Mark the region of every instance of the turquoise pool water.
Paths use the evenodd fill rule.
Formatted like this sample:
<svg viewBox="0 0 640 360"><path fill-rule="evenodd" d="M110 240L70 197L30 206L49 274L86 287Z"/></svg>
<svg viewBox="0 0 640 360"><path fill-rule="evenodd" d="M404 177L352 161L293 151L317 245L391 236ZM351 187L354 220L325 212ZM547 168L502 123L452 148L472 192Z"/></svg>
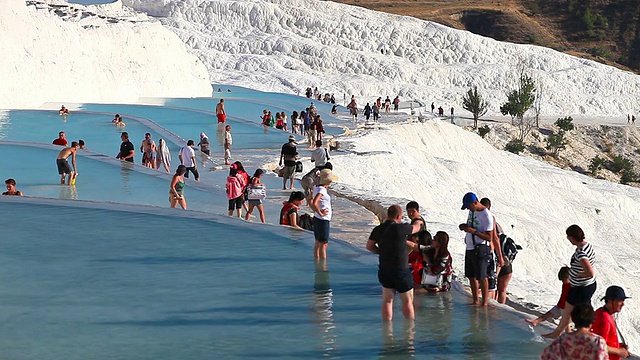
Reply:
<svg viewBox="0 0 640 360"><path fill-rule="evenodd" d="M376 276L377 258L363 250L333 240L326 272L311 259L312 235L272 225L260 225L226 217L225 171L208 171L221 160L221 149L217 143L210 159L200 158L202 182L187 181L186 196L191 212L167 208L170 174L141 167L121 162L114 158L120 143L118 131L110 122L116 112L123 115L136 148L145 132L151 132L154 139L165 138L171 143L174 170L178 163L176 152L186 138L195 138L203 128L213 139L217 126L212 113L204 109L218 101L214 99L164 99L173 106L113 105L86 104L64 122L52 111L10 111L0 115L0 170L18 181L18 189L35 198L0 198L0 214L8 224L0 240L0 319L4 331L0 341L3 359L152 359L343 358L516 359L536 359L543 345L535 341L519 316L495 308L480 310L467 306L468 299L461 292L417 297L417 320L412 324L404 322L397 307L396 318L390 328L380 322L380 290ZM234 155L251 171L269 161L277 161L280 146L289 134L263 129L252 115L266 103L303 105L309 99L234 89L237 99L227 101L234 110L228 121L234 128ZM49 144L61 129L67 132L69 140L85 139L90 152L78 152L79 176L76 186L60 186L54 160L60 148ZM270 174L264 178L270 194L265 206L268 222L276 224L280 204L289 194L278 190L282 181Z"/></svg>
<svg viewBox="0 0 640 360"><path fill-rule="evenodd" d="M464 305L467 299L458 293L418 297L417 320L413 326L397 319L389 329L379 319L380 293L370 256L344 245L332 244L332 256L326 270L317 269L311 256L312 241L309 237L289 236L246 224L230 224L219 218L206 219L177 217L165 210L150 214L142 207L104 209L77 207L72 203L28 204L0 202L0 216L5 219L30 219L26 221L15 221L0 240L0 315L4 334L0 339L4 359L129 359L276 358L280 359L323 358L361 359L366 358L403 359L412 357L442 359L535 359L541 345L529 340L530 334L515 324L521 321L514 316L495 309L480 310Z"/></svg>

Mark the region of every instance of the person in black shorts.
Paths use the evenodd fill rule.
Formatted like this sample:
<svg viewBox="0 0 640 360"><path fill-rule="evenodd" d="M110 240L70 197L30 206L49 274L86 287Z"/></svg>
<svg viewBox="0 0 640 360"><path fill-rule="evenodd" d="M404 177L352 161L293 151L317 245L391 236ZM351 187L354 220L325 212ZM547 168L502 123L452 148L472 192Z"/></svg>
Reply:
<svg viewBox="0 0 640 360"><path fill-rule="evenodd" d="M403 316L407 319L415 319L413 304L413 279L408 263L407 246L413 247L414 243L407 240L410 235L419 231L421 226L417 223L413 225L400 223L403 215L402 208L397 205L393 205L387 210L387 220L373 229L366 246L369 251L379 255L378 280L382 286L383 294L383 300L381 311L383 321L391 321L393 316L393 302L396 291L401 295Z"/></svg>

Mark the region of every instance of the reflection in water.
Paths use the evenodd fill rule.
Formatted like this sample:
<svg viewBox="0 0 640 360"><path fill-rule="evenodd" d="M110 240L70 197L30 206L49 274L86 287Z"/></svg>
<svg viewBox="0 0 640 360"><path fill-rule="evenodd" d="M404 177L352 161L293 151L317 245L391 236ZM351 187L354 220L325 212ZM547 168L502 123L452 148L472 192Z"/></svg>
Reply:
<svg viewBox="0 0 640 360"><path fill-rule="evenodd" d="M314 303L311 309L312 313L313 322L318 325L319 335L322 355L326 357L333 357L336 352L336 341L335 326L333 316L333 295L329 279L329 273L327 268L326 259L321 259L316 261L314 289Z"/></svg>
<svg viewBox="0 0 640 360"><path fill-rule="evenodd" d="M225 127L225 123L218 123L217 129L216 132L216 137L218 145L222 147L224 146L224 139Z"/></svg>
<svg viewBox="0 0 640 360"><path fill-rule="evenodd" d="M451 340L452 328L454 321L454 304L453 295L449 292L442 292L438 293L430 293L415 297L416 313L416 325L422 336L434 341L434 346L438 347L437 353L447 353L446 349L449 347L449 341Z"/></svg>
<svg viewBox="0 0 640 360"><path fill-rule="evenodd" d="M489 337L489 308L474 308L469 311L470 318L469 325L462 339L462 346L468 359L491 359L491 354L493 353L492 344Z"/></svg>
<svg viewBox="0 0 640 360"><path fill-rule="evenodd" d="M8 131L11 123L9 113L8 111L0 111L0 139L5 139L8 135Z"/></svg>
<svg viewBox="0 0 640 360"><path fill-rule="evenodd" d="M121 161L121 166L122 188L122 193L130 196L133 195L132 188L129 182L130 181L130 177L133 170L134 164L127 161Z"/></svg>
<svg viewBox="0 0 640 360"><path fill-rule="evenodd" d="M60 199L63 199L78 200L78 192L75 184L73 185L60 185Z"/></svg>
<svg viewBox="0 0 640 360"><path fill-rule="evenodd" d="M403 333L402 339L396 339L394 335L393 322L391 321L384 321L382 327L383 343L383 347L379 353L379 359L401 359L415 356L415 346L414 342L415 336L415 321L411 320L405 319L403 325Z"/></svg>

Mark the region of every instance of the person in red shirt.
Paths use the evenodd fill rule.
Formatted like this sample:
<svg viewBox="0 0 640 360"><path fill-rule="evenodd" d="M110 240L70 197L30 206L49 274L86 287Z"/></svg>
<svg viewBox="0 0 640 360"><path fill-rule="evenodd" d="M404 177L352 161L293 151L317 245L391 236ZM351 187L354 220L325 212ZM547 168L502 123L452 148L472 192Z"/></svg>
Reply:
<svg viewBox="0 0 640 360"><path fill-rule="evenodd" d="M628 358L630 354L624 341L623 337L621 343L618 338L618 331L613 314L619 313L624 305L624 301L628 298L622 288L618 286L611 286L607 288L604 299L605 305L597 310L595 314L595 320L591 326L591 331L596 334L601 335L606 341L610 360L618 360L622 358Z"/></svg>
<svg viewBox="0 0 640 360"><path fill-rule="evenodd" d="M290 194L289 201L283 202L283 206L280 213L280 224L295 227L293 228L304 229L299 226L299 219L300 215L297 213L300 209L301 205L305 198L304 193L300 191L295 191Z"/></svg>
<svg viewBox="0 0 640 360"><path fill-rule="evenodd" d="M529 323L533 326L537 326L541 322L552 318L557 319L562 316L562 311L565 306L565 302L570 289L569 276L569 272L570 268L567 266L563 266L559 271L558 275L558 279L563 282L561 295L557 305L539 317L535 319L525 319L525 321Z"/></svg>
<svg viewBox="0 0 640 360"><path fill-rule="evenodd" d="M52 144L66 147L68 145L68 141L66 139L66 135L64 132L60 131L59 133L59 137L57 139L53 140Z"/></svg>

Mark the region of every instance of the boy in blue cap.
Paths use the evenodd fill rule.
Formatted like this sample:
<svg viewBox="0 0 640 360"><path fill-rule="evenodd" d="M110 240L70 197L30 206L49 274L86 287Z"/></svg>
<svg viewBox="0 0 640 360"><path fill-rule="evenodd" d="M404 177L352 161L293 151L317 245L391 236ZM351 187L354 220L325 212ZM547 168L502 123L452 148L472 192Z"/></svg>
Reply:
<svg viewBox="0 0 640 360"><path fill-rule="evenodd" d="M491 243L496 237L494 235L494 217L486 207L482 205L474 193L470 192L463 196L462 210L468 209L469 213L466 223L460 224L459 229L466 232L465 239L466 246L465 261L465 276L469 279L472 295L473 305L480 305L484 307L488 306L488 274L489 262L492 255L491 248ZM480 304L478 296L478 288L480 288L482 295L482 304ZM500 266L503 266L502 256L499 260Z"/></svg>

